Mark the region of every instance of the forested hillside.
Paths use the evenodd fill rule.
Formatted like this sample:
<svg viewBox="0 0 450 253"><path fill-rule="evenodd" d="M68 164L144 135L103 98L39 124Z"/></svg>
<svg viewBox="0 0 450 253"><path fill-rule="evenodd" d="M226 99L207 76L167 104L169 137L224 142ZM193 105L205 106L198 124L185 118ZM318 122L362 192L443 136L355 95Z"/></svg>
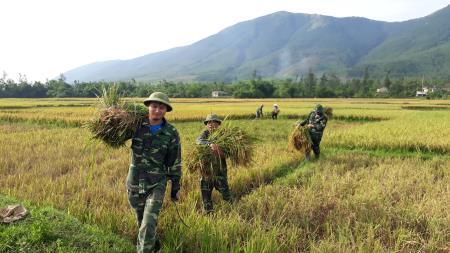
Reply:
<svg viewBox="0 0 450 253"><path fill-rule="evenodd" d="M152 81L163 80L189 82L193 81L212 82L229 82L250 79L255 72L263 78L271 79L296 78L310 71L320 74L335 74L342 78L362 77L367 66L374 77L383 78L388 71L393 76L421 77L425 75L430 78L450 79L450 6L425 17L402 22L384 22L355 17L337 18L328 16L283 12L279 12L236 24L191 45L171 49L128 60L119 60L93 63L66 72L67 81L114 81L125 80Z"/></svg>

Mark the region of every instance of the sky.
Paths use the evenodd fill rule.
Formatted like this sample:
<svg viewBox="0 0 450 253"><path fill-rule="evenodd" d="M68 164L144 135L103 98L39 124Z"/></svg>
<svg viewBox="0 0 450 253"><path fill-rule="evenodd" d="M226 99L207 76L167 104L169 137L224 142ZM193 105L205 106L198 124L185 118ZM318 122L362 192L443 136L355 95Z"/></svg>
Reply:
<svg viewBox="0 0 450 253"><path fill-rule="evenodd" d="M20 75L30 81L45 81L71 69L94 62L120 59L125 60L175 47L188 45L216 33L234 24L279 11L287 11L295 13L320 14L337 17L358 16L380 21L397 22L426 16L450 4L450 0L42 0L0 0L0 79L5 72L8 78L18 80Z"/></svg>

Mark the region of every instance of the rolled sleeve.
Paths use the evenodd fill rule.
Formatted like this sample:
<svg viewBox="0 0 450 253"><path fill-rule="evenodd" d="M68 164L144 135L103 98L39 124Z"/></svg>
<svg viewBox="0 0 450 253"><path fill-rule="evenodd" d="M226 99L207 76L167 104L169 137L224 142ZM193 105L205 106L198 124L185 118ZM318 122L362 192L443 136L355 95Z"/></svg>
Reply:
<svg viewBox="0 0 450 253"><path fill-rule="evenodd" d="M212 143L207 140L209 133L206 129L196 140L196 143L199 145L209 145Z"/></svg>

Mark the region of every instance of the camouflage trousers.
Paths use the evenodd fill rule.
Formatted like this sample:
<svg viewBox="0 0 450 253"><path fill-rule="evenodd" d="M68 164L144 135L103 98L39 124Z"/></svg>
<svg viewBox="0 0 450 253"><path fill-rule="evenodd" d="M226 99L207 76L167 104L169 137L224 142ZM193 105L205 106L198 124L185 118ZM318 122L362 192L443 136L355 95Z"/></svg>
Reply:
<svg viewBox="0 0 450 253"><path fill-rule="evenodd" d="M212 179L207 180L202 178L200 181L202 199L204 208L207 213L209 213L213 211L212 195L212 192L214 188L220 192L222 196L222 197L225 201L230 202L232 201L231 194L229 189L227 177L225 176L216 176Z"/></svg>
<svg viewBox="0 0 450 253"><path fill-rule="evenodd" d="M310 133L312 144L312 149L316 159L320 157L320 143L322 138L322 134L314 133Z"/></svg>
<svg viewBox="0 0 450 253"><path fill-rule="evenodd" d="M128 199L131 206L134 209L139 229L137 241L137 253L149 253L158 250L155 246L156 238L156 229L158 216L162 207L165 194L167 180L165 176L160 176L158 177L139 179L139 184L136 188L130 187L128 189Z"/></svg>

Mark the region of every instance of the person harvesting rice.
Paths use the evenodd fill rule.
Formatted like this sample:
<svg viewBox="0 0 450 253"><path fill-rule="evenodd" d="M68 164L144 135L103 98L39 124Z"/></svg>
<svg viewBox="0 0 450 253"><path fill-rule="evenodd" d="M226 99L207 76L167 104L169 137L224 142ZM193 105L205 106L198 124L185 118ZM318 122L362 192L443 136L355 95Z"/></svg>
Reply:
<svg viewBox="0 0 450 253"><path fill-rule="evenodd" d="M256 114L256 118L254 119L262 119L263 115L263 109L264 105L259 105L261 106L257 107Z"/></svg>
<svg viewBox="0 0 450 253"><path fill-rule="evenodd" d="M156 231L157 221L163 202L165 194L167 181L171 179L171 197L173 201L178 201L178 192L180 188L181 172L181 147L179 135L176 129L166 121L165 116L166 112L172 111L169 99L166 94L159 92L154 92L148 98L144 100L144 104L148 107L148 118L144 119L132 137L131 152L131 162L126 182L129 202L136 214L139 229L137 241L137 252L141 253L150 252L157 252L161 246L156 238Z"/></svg>
<svg viewBox="0 0 450 253"><path fill-rule="evenodd" d="M297 122L297 125L306 126L308 130L310 137L311 143L311 147L314 153L316 159L319 159L320 155L320 144L323 134L325 128L328 120L328 117L325 115L323 106L318 103L315 107L314 111L311 112L305 120ZM305 159L310 161L310 149L305 149ZM330 114L331 116L331 111Z"/></svg>
<svg viewBox="0 0 450 253"><path fill-rule="evenodd" d="M276 104L273 105L272 115L272 119L275 120L276 120L278 115L280 111L279 106Z"/></svg>
<svg viewBox="0 0 450 253"><path fill-rule="evenodd" d="M213 175L208 176L202 174L200 182L201 192L203 203L204 209L206 213L210 213L213 211L212 194L213 189L216 188L220 192L222 196L225 201L231 202L231 194L229 188L227 177L227 167L225 155L221 148L215 143L212 143L208 138L210 134L217 130L221 126L222 120L218 116L214 114L209 114L206 118L204 122L206 128L198 138L197 137L196 143L199 145L209 146L210 149L213 155L207 166L210 166Z"/></svg>

